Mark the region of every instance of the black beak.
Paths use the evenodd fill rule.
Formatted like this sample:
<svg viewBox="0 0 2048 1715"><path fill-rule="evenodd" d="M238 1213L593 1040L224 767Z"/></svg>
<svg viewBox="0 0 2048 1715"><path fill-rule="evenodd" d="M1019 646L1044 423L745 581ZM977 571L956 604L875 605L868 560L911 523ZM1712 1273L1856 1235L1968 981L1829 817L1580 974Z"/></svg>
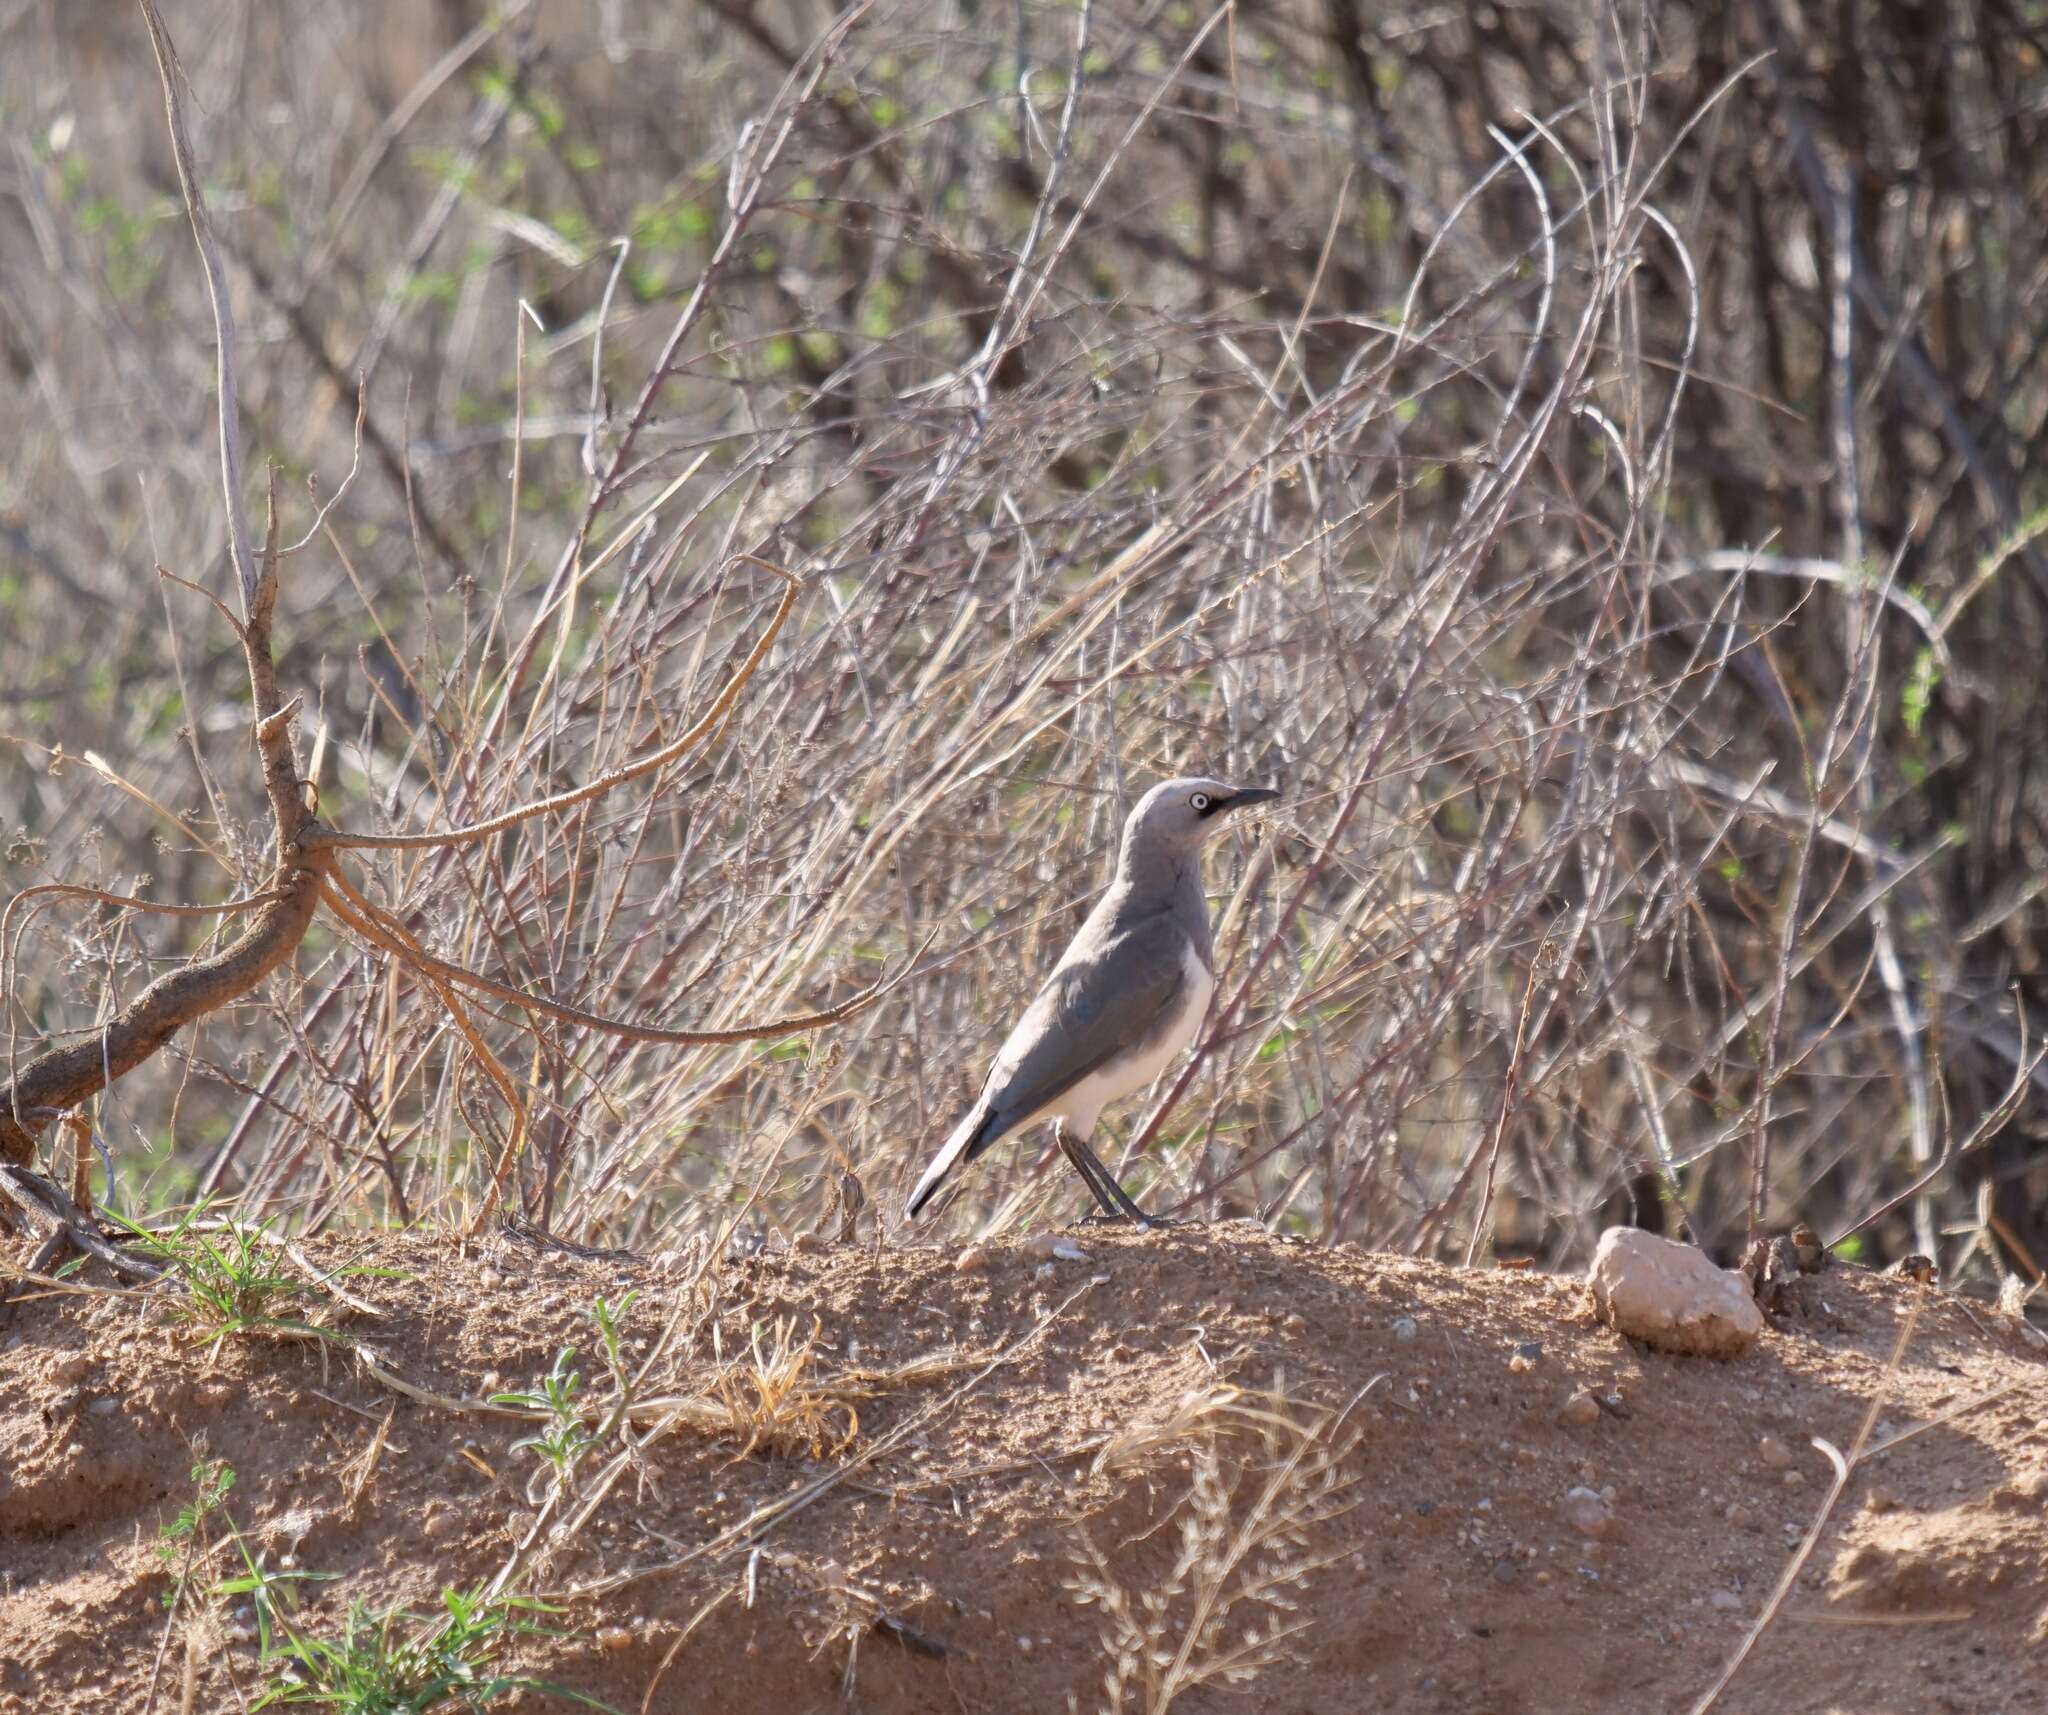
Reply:
<svg viewBox="0 0 2048 1715"><path fill-rule="evenodd" d="M1278 789L1250 787L1233 789L1232 796L1219 807L1226 811L1233 811L1256 804L1280 798Z"/></svg>

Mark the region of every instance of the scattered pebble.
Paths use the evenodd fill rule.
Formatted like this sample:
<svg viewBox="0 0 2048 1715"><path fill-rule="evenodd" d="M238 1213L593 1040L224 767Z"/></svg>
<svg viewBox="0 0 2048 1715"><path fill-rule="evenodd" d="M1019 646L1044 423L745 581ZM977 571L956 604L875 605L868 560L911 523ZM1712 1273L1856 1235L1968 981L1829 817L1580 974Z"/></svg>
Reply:
<svg viewBox="0 0 2048 1715"><path fill-rule="evenodd" d="M635 1640L635 1633L627 1627L616 1625L598 1627L592 1636L598 1647L606 1652L617 1652L631 1647Z"/></svg>
<svg viewBox="0 0 2048 1715"><path fill-rule="evenodd" d="M1390 1329L1395 1339L1400 1342L1411 1342L1417 1338L1420 1327L1414 1318L1406 1316L1394 1318L1390 1325Z"/></svg>
<svg viewBox="0 0 2048 1715"><path fill-rule="evenodd" d="M422 1521L422 1532L430 1541L443 1541L456 1534L460 1526L460 1519L457 1513L448 1509L439 1509L427 1512Z"/></svg>
<svg viewBox="0 0 2048 1715"><path fill-rule="evenodd" d="M1795 1487L1804 1483L1806 1474L1796 1469L1786 1469L1782 1475L1782 1479L1786 1486Z"/></svg>
<svg viewBox="0 0 2048 1715"><path fill-rule="evenodd" d="M1594 1539L1604 1539L1612 1534L1614 1523L1612 1507L1600 1493L1581 1485L1567 1490L1562 1500L1561 1509L1566 1522L1581 1534Z"/></svg>
<svg viewBox="0 0 2048 1715"><path fill-rule="evenodd" d="M1561 1426L1570 1428L1583 1427L1597 1420L1600 1415L1600 1407L1592 1392L1581 1390L1568 1397L1556 1414L1555 1421Z"/></svg>
<svg viewBox="0 0 2048 1715"><path fill-rule="evenodd" d="M1784 1470L1793 1464L1793 1455L1783 1442L1776 1435L1766 1434L1759 1441L1758 1454L1764 1464L1775 1469Z"/></svg>
<svg viewBox="0 0 2048 1715"><path fill-rule="evenodd" d="M1709 1596L1709 1605L1716 1610L1727 1611L1738 1611L1744 1606L1740 1594L1727 1590L1716 1590Z"/></svg>
<svg viewBox="0 0 2048 1715"><path fill-rule="evenodd" d="M953 1266L956 1272L965 1274L985 1271L990 1266L990 1254L984 1246L970 1245L957 1254Z"/></svg>
<svg viewBox="0 0 2048 1715"><path fill-rule="evenodd" d="M1519 1572L1519 1565L1511 1558L1503 1558L1495 1562L1491 1569L1491 1575L1495 1581L1504 1585L1515 1582Z"/></svg>
<svg viewBox="0 0 2048 1715"><path fill-rule="evenodd" d="M1765 1322L1743 1275L1717 1266L1699 1249L1634 1228L1616 1227L1604 1232L1587 1276L1599 1318L1623 1334L1674 1354L1734 1358L1762 1333Z"/></svg>
<svg viewBox="0 0 2048 1715"><path fill-rule="evenodd" d="M1532 1364L1543 1356L1543 1348L1540 1342L1529 1341L1518 1344L1513 1355Z"/></svg>
<svg viewBox="0 0 2048 1715"><path fill-rule="evenodd" d="M1749 1508L1739 1502L1729 1502L1723 1512L1724 1520L1732 1526L1739 1528L1745 1527L1752 1522L1754 1516Z"/></svg>

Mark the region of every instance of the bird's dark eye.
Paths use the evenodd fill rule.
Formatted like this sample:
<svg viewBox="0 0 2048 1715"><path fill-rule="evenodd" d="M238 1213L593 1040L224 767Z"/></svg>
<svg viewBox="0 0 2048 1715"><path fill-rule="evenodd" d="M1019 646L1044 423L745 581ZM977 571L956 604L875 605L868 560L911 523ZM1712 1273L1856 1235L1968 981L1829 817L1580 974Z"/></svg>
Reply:
<svg viewBox="0 0 2048 1715"><path fill-rule="evenodd" d="M1198 813L1205 813L1210 808L1211 800L1207 793L1197 792L1191 795L1190 802L1192 808Z"/></svg>

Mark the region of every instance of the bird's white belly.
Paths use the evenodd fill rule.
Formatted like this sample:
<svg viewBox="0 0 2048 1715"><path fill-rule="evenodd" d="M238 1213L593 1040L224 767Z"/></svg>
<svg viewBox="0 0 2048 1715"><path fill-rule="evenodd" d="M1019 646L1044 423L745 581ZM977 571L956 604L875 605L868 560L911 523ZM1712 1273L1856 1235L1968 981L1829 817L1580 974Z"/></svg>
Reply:
<svg viewBox="0 0 2048 1715"><path fill-rule="evenodd" d="M1084 1138L1091 1132L1102 1108L1147 1087L1192 1043L1203 1021L1213 990L1213 978L1190 946L1184 953L1185 980L1180 1009L1158 1041L1139 1054L1118 1058L1083 1078L1034 1118L1061 1116L1072 1131Z"/></svg>

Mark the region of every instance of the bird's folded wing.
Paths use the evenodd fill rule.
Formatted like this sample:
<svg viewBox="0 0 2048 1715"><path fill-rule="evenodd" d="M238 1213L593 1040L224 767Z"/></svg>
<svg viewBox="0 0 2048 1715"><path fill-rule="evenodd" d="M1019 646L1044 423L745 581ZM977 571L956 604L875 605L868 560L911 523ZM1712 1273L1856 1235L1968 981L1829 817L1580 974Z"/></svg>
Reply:
<svg viewBox="0 0 2048 1715"><path fill-rule="evenodd" d="M1163 914L1138 923L1078 957L1069 957L1054 973L1010 1035L991 1070L984 1097L993 1111L1003 1117L1005 1127L1047 1107L1081 1080L1119 1056L1155 1045L1177 1018L1188 997L1188 940L1180 927Z"/></svg>

